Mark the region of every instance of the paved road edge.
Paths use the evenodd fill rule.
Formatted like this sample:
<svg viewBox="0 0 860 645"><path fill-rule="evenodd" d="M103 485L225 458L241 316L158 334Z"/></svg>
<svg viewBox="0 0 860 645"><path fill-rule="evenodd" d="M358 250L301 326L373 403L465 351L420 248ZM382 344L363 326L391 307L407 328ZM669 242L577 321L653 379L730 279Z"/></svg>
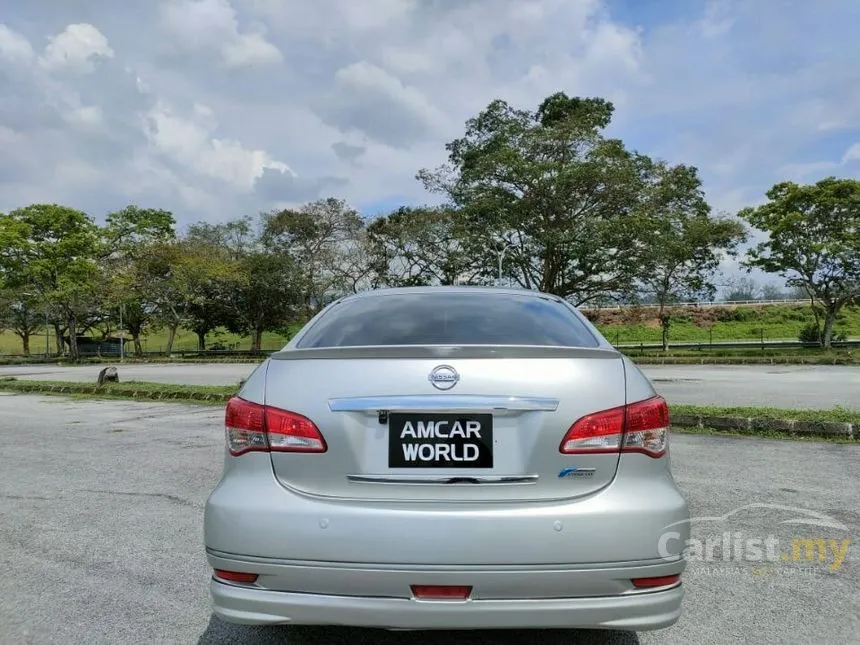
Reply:
<svg viewBox="0 0 860 645"><path fill-rule="evenodd" d="M680 428L710 429L735 433L766 433L778 436L814 436L833 439L849 439L860 440L860 424L819 420L799 420L788 418L706 415L673 413L670 419L672 426ZM120 383L103 386L82 383L57 385L49 383L21 382L10 379L0 381L0 390L22 393L47 394L77 394L137 400L167 400L177 402L204 402L212 404L225 403L232 394L197 392L171 389L169 385L156 389L140 389L131 384L124 387Z"/></svg>
<svg viewBox="0 0 860 645"><path fill-rule="evenodd" d="M860 424L854 424L846 422L799 420L789 418L763 417L719 416L688 414L672 414L670 418L671 425L682 428L709 428L739 433L748 432L765 432L790 436L816 436L829 438L852 439L860 440Z"/></svg>

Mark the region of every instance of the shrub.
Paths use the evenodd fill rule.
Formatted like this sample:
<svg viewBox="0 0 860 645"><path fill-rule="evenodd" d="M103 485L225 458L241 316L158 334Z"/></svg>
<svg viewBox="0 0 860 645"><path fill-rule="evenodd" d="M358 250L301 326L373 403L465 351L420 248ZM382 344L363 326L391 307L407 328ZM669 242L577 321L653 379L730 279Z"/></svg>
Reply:
<svg viewBox="0 0 860 645"><path fill-rule="evenodd" d="M821 331L816 323L812 322L801 328L798 338L801 342L808 343L821 343ZM831 338L832 342L843 342L847 339L847 335L842 331L833 329L831 333Z"/></svg>

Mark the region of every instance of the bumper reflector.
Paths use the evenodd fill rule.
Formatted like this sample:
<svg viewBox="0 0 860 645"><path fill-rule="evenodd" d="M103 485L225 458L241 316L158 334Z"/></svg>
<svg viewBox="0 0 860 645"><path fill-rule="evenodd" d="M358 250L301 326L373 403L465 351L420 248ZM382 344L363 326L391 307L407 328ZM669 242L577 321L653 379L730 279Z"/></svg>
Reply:
<svg viewBox="0 0 860 645"><path fill-rule="evenodd" d="M680 581L680 574L664 576L639 578L633 579L631 581L634 586L638 588L649 588L673 585Z"/></svg>
<svg viewBox="0 0 860 645"><path fill-rule="evenodd" d="M214 569L214 576L225 581L247 584L252 584L257 580L258 574L242 572L238 572Z"/></svg>
<svg viewBox="0 0 860 645"><path fill-rule="evenodd" d="M414 598L421 600L465 600L469 598L472 590L471 586L426 585L425 585L412 585L411 590Z"/></svg>

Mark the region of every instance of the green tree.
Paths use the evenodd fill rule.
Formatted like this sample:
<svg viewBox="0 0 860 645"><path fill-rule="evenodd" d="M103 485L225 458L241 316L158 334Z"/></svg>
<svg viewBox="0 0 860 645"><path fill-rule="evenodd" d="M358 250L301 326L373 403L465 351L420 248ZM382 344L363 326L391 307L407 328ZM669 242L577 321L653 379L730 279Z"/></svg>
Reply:
<svg viewBox="0 0 860 645"><path fill-rule="evenodd" d="M119 211L108 213L102 233L104 254L102 260L105 269L107 290L106 304L110 311L103 313L109 328L112 322L122 322L123 332L128 331L132 338L134 353L139 356L143 354L141 337L147 327L153 322L156 312L154 304L147 299L149 278L139 265L146 256L146 251L151 245L169 242L175 239L175 218L171 212L160 209L141 208L135 205L130 205Z"/></svg>
<svg viewBox="0 0 860 645"><path fill-rule="evenodd" d="M429 190L443 194L457 207L469 236L468 251L481 267L485 278L495 277L498 258L506 252L503 271L522 286L552 293L581 304L609 294L619 294L629 290L637 277L643 225L640 219L641 203L653 163L645 156L628 151L620 140L604 137L603 132L610 122L614 105L600 98L571 98L560 92L546 98L535 111L516 109L499 99L467 122L464 136L447 144L449 163L435 170L421 170L418 176Z"/></svg>
<svg viewBox="0 0 860 645"><path fill-rule="evenodd" d="M387 279L389 266L386 262L384 257L380 257L371 238L368 226L357 232L354 238L345 242L339 261L335 264L334 279L339 288L344 293L355 293L367 289L373 289L388 284Z"/></svg>
<svg viewBox="0 0 860 645"><path fill-rule="evenodd" d="M103 233L105 240L104 246L108 253L128 255L133 253L137 247L158 241L168 241L175 238L175 216L169 211L160 209L142 208L135 205L129 205L118 211L108 213Z"/></svg>
<svg viewBox="0 0 860 645"><path fill-rule="evenodd" d="M745 228L739 221L726 217L712 215L701 188L701 182L695 168L681 165L671 167L658 163L655 167L654 180L648 189L645 204L648 237L642 250L639 274L640 291L652 297L657 307L662 330L662 346L664 351L668 350L671 321L671 305L680 301L699 298L712 299L717 289L713 281L724 255L735 253L738 245L745 239Z"/></svg>
<svg viewBox="0 0 860 645"><path fill-rule="evenodd" d="M761 300L768 301L784 300L789 298L791 294L786 294L783 288L777 284L767 283L762 286L759 293Z"/></svg>
<svg viewBox="0 0 860 645"><path fill-rule="evenodd" d="M726 286L726 294L724 298L725 302L731 302L750 301L756 299L760 291L755 281L747 276L742 276L729 280Z"/></svg>
<svg viewBox="0 0 860 645"><path fill-rule="evenodd" d="M823 318L819 344L828 349L832 346L833 325L842 307L860 298L860 181L830 177L811 185L800 185L790 182L777 183L766 194L768 200L764 205L742 209L738 215L769 236L749 252L745 263L749 267L756 267L784 277L790 287L802 287L810 299L816 322Z"/></svg>
<svg viewBox="0 0 860 645"><path fill-rule="evenodd" d="M176 239L151 243L144 248L135 264L134 282L143 286L144 299L153 309L155 319L167 328L168 334L166 352L171 353L179 327L187 326L199 334L202 329L204 334L212 328L207 307L223 307L223 300L213 304L213 300L224 298L223 291L215 290L237 277L236 263L228 260L221 248L195 240Z"/></svg>
<svg viewBox="0 0 860 645"><path fill-rule="evenodd" d="M253 219L247 215L221 223L215 224L207 222L198 222L189 226L183 239L194 243L224 249L230 259L237 260L258 246L260 233L255 229Z"/></svg>
<svg viewBox="0 0 860 645"><path fill-rule="evenodd" d="M402 207L387 215L376 219L366 227L374 265L377 269L382 283L392 286L424 285L438 284L447 285L455 284L460 277L481 266L475 264L468 247L469 241L460 218L454 208L444 207Z"/></svg>
<svg viewBox="0 0 860 645"><path fill-rule="evenodd" d="M61 315L69 335L69 356L74 360L78 359L77 337L80 321L97 308L100 295L101 274L97 260L100 250L98 226L84 213L70 207L54 204L34 204L13 211L0 218L0 265L7 285L34 293L43 302L51 302Z"/></svg>
<svg viewBox="0 0 860 645"><path fill-rule="evenodd" d="M247 253L239 260L239 279L229 295L232 314L228 328L235 333L248 334L251 338L251 351L260 352L263 332L283 328L296 319L303 304L303 296L298 279L300 273L289 256L273 253L258 249Z"/></svg>
<svg viewBox="0 0 860 645"><path fill-rule="evenodd" d="M35 294L19 289L6 288L0 290L0 329L7 328L21 339L23 354L29 357L31 352L30 343L31 337L41 329L45 329L45 309Z"/></svg>
<svg viewBox="0 0 860 645"><path fill-rule="evenodd" d="M298 270L304 301L305 316L311 316L314 310L345 290L342 268L350 252L350 248L365 225L360 215L342 200L327 198L308 203L297 210L285 210L264 214L261 243L272 252L289 256Z"/></svg>
<svg viewBox="0 0 860 645"><path fill-rule="evenodd" d="M235 332L252 335L252 349L259 350L263 331L285 323L286 312L293 303L290 276L283 273L289 262L288 256L277 256L262 251L260 243L260 232L251 218L246 216L219 223L198 222L189 227L184 239L200 249L207 249L219 258L218 262L233 267L231 271L212 276L202 288L201 296L189 305L189 327L198 335L198 347L205 350L205 337L208 332L222 326ZM282 297L287 297L288 305L283 302ZM271 310L266 309L266 304L271 304Z"/></svg>

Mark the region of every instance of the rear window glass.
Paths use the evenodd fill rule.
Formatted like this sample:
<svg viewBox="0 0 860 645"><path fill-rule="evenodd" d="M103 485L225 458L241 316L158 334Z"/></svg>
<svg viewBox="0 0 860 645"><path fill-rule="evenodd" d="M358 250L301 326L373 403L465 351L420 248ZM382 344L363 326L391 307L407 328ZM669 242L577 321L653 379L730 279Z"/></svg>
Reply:
<svg viewBox="0 0 860 645"><path fill-rule="evenodd" d="M359 298L336 305L313 325L297 344L298 348L357 346L414 345L516 345L590 347L598 346L597 340L573 312L561 303L533 296L520 296L511 294L463 293L434 293L430 294L395 294Z"/></svg>

